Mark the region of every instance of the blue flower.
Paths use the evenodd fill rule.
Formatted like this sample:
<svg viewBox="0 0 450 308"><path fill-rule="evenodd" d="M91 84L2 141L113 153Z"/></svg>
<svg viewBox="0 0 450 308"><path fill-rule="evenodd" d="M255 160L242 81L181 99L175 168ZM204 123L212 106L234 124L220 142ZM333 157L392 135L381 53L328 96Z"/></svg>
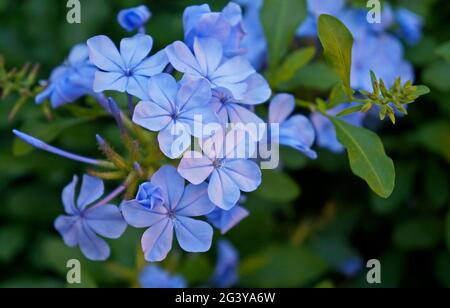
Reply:
<svg viewBox="0 0 450 308"><path fill-rule="evenodd" d="M223 235L233 228L250 214L247 210L238 204L231 209L227 211L217 207L214 211L207 215L207 219L212 225L220 230Z"/></svg>
<svg viewBox="0 0 450 308"><path fill-rule="evenodd" d="M300 26L297 31L298 36L317 36L318 18L320 15L325 14L337 16L342 12L345 6L345 0L319 0L321 1L313 0L308 0L307 4L308 10L308 15L306 19Z"/></svg>
<svg viewBox="0 0 450 308"><path fill-rule="evenodd" d="M48 85L36 98L36 102L40 104L46 100L50 99L52 107L56 108L62 105L73 102L85 95L92 93L93 82L94 80L95 68L89 61L87 45L81 44L73 47L66 62L52 71Z"/></svg>
<svg viewBox="0 0 450 308"><path fill-rule="evenodd" d="M151 210L148 206L144 206L136 200L126 201L122 204L122 212L127 223L132 226L138 228L148 228L143 235L141 242L144 253L145 259L150 262L159 261L165 259L172 246L174 228L180 247L184 250L190 252L204 252L209 250L212 242L213 230L211 226L205 222L190 218L208 214L214 209L214 205L210 201L208 197L206 184L198 185L189 185L185 187L184 179L179 175L174 167L168 166L163 166L151 177L151 183L159 188L159 192L154 192L162 195L164 200L163 204L155 204Z"/></svg>
<svg viewBox="0 0 450 308"><path fill-rule="evenodd" d="M397 10L396 15L397 21L400 26L400 33L405 39L409 44L416 44L421 40L422 36L423 18L415 13L403 8Z"/></svg>
<svg viewBox="0 0 450 308"><path fill-rule="evenodd" d="M55 227L61 235L65 243L70 247L79 246L83 254L90 260L106 260L110 254L110 249L108 245L104 240L97 236L97 234L107 238L118 239L124 232L127 225L122 216L118 207L109 204L97 206L90 206L104 194L104 186L103 181L97 178L86 175L84 175L79 195L75 202L75 193L78 181L78 177L74 177L72 182L64 188L62 195L63 204L67 215L59 216L55 221Z"/></svg>
<svg viewBox="0 0 450 308"><path fill-rule="evenodd" d="M238 270L239 256L237 251L228 241L222 240L218 242L218 253L217 251L218 258L215 270L211 280L212 284L216 287L221 288L228 288L233 286L237 283L238 279Z"/></svg>
<svg viewBox="0 0 450 308"><path fill-rule="evenodd" d="M155 185L149 182L144 182L146 183L141 184L138 190L136 201L143 206L146 207L151 210L155 207L159 207L160 206L164 203L164 199L160 189Z"/></svg>
<svg viewBox="0 0 450 308"><path fill-rule="evenodd" d="M208 82L204 79L186 79L180 84L170 75L164 73L154 76L149 83L149 99L141 102L136 106L133 117L133 121L137 124L151 131L159 131L158 139L160 147L164 154L171 158L176 158L189 148L191 141L191 136L202 137L203 132L199 129L193 129L196 124L218 123L217 117L210 105L211 95L211 90Z"/></svg>
<svg viewBox="0 0 450 308"><path fill-rule="evenodd" d="M142 271L139 276L139 282L142 288L148 288L186 288L187 284L183 277L179 275L172 275L159 267L155 265L150 265L145 267Z"/></svg>
<svg viewBox="0 0 450 308"><path fill-rule="evenodd" d="M269 99L272 93L270 87L264 77L258 74L253 74L245 81L247 85L247 90L243 99L239 100L235 99L230 91L224 88L217 88L213 91L213 95L211 103L212 107L219 117L222 123L243 123L245 124L250 123L259 124L264 122L248 108L263 103Z"/></svg>
<svg viewBox="0 0 450 308"><path fill-rule="evenodd" d="M342 153L345 149L337 139L336 131L331 121L325 116L320 113L316 112L311 115L311 119L316 131L317 139L317 143L319 147L324 148L336 153ZM356 126L362 126L365 114L360 112L345 116L339 118L339 119ZM355 105L353 104L347 104L349 103L339 105L327 111L328 114L334 116L340 112Z"/></svg>
<svg viewBox="0 0 450 308"><path fill-rule="evenodd" d="M221 132L217 132L211 137L201 144L202 148L202 153L196 152L186 152L181 161L178 168L179 174L191 183L195 185L202 183L209 178L208 193L210 200L216 205L222 209L229 210L235 206L239 200L241 195L241 191L248 192L255 191L261 183L261 171L258 165L254 162L245 158L244 151L248 150L244 143L245 137L245 132L232 130L226 135Z"/></svg>
<svg viewBox="0 0 450 308"><path fill-rule="evenodd" d="M153 46L153 40L149 35L138 34L133 37L122 39L119 52L113 42L107 36L97 36L90 39L87 42L89 49L89 55L91 62L99 69L95 74L94 87L94 91L99 93L108 90L112 90L122 92L126 92L141 99L147 99L147 86L149 77L153 76L162 72L168 63L164 51L160 51L151 57L147 58Z"/></svg>
<svg viewBox="0 0 450 308"><path fill-rule="evenodd" d="M240 43L245 34L242 22L242 15L241 8L236 4L231 2L219 13L215 12L211 12L210 7L206 4L198 6L191 6L186 8L183 17L184 32L186 44L192 49L194 46L195 38L206 38L215 39L222 44L224 55L227 57L231 57L244 53L240 46Z"/></svg>
<svg viewBox="0 0 450 308"><path fill-rule="evenodd" d="M361 258L359 257L351 257L346 260L340 264L338 268L339 272L349 278L353 278L359 274L362 271L363 267L363 262Z"/></svg>
<svg viewBox="0 0 450 308"><path fill-rule="evenodd" d="M247 82L247 78L254 74L255 70L247 60L241 56L237 56L230 59L224 59L223 49L221 43L215 39L195 38L193 46L194 53L193 54L186 44L180 41L175 42L167 47L165 50L170 62L175 69L192 77L200 77L208 80L212 89L220 88L224 88L230 91L234 98L240 100L244 99L248 87Z"/></svg>
<svg viewBox="0 0 450 308"><path fill-rule="evenodd" d="M129 32L139 29L143 28L148 21L152 15L150 11L147 6L143 5L140 6L123 10L120 11L117 17L118 21L122 28Z"/></svg>
<svg viewBox="0 0 450 308"><path fill-rule="evenodd" d="M311 149L315 139L315 135L314 128L308 118L302 115L296 115L289 117L293 112L295 108L295 99L292 95L286 94L277 94L272 100L269 107L269 123L275 124L279 124L279 130L278 135L272 133L271 137L279 140L279 144L291 147L301 152L310 158L314 159L317 158L316 152Z"/></svg>

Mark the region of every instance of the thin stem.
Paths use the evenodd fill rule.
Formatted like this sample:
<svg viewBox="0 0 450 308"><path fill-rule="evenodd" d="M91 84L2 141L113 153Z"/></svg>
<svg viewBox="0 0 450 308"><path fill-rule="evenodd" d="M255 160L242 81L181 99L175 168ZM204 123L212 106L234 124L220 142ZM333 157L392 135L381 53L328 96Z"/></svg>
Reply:
<svg viewBox="0 0 450 308"><path fill-rule="evenodd" d="M90 158L71 153L60 149L50 145L36 138L26 134L17 130L13 130L13 133L19 138L25 142L38 149L60 156L76 161L97 166L108 167L114 167L112 164L106 161Z"/></svg>
<svg viewBox="0 0 450 308"><path fill-rule="evenodd" d="M118 196L126 190L127 186L125 183L118 187L112 192L104 198L97 203L92 206L91 209L93 209L107 204Z"/></svg>
<svg viewBox="0 0 450 308"><path fill-rule="evenodd" d="M129 94L127 94L128 107L130 111L131 116L132 116L134 112L134 108L133 97Z"/></svg>

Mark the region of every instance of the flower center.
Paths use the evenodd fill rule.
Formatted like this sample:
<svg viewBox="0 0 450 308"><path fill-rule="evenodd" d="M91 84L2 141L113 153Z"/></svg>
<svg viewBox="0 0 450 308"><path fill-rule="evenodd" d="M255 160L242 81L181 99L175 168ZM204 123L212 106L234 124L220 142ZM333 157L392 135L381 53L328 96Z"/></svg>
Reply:
<svg viewBox="0 0 450 308"><path fill-rule="evenodd" d="M170 219L174 220L176 217L176 212L173 210L169 210L167 214Z"/></svg>
<svg viewBox="0 0 450 308"><path fill-rule="evenodd" d="M222 160L218 159L215 159L213 162L213 167L216 169L218 169L222 167L223 165L223 164Z"/></svg>
<svg viewBox="0 0 450 308"><path fill-rule="evenodd" d="M124 73L125 75L125 76L129 77L133 75L133 73L132 69L127 68Z"/></svg>

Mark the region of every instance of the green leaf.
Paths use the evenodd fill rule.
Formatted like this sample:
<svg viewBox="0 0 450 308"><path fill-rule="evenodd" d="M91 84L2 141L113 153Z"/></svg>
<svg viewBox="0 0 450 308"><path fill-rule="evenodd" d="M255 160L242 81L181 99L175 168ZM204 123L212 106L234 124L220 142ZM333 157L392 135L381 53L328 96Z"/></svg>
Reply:
<svg viewBox="0 0 450 308"><path fill-rule="evenodd" d="M441 241L442 224L438 219L432 218L420 218L406 221L397 226L395 230L394 229L393 240L395 245L403 250L407 251L426 250L434 247Z"/></svg>
<svg viewBox="0 0 450 308"><path fill-rule="evenodd" d="M374 133L364 128L351 125L334 117L329 117L335 127L338 139L347 150L351 168L354 174L365 180L373 191L383 198L387 198L392 194L395 184L395 171L393 161L386 155L383 144L378 136Z"/></svg>
<svg viewBox="0 0 450 308"><path fill-rule="evenodd" d="M255 193L257 196L267 201L282 203L292 202L300 196L301 191L297 183L286 174L271 170L265 170L263 173L263 180L261 185Z"/></svg>
<svg viewBox="0 0 450 308"><path fill-rule="evenodd" d="M314 62L309 64L298 70L294 77L290 80L282 83L277 86L280 90L285 91L291 91L299 87L311 88L323 91L329 90L339 82L339 78L334 71L323 62ZM305 78L306 75L309 78ZM344 100L348 102L348 99Z"/></svg>
<svg viewBox="0 0 450 308"><path fill-rule="evenodd" d="M352 49L354 41L352 34L341 21L330 15L323 14L319 17L318 28L318 35L324 49L324 56L327 63L330 67L332 67L341 79L346 90L347 96L352 97L352 91L350 83L352 55Z"/></svg>
<svg viewBox="0 0 450 308"><path fill-rule="evenodd" d="M250 285L254 287L268 288L273 287L303 287L312 284L322 277L328 269L327 265L322 259L307 248L298 248L286 246L275 246L269 248L242 261L240 269L240 280L243 285Z"/></svg>
<svg viewBox="0 0 450 308"><path fill-rule="evenodd" d="M287 57L281 66L275 71L274 76L270 79L274 80L271 83L275 85L275 86L283 82L289 81L295 76L296 72L310 62L313 58L315 54L315 47L305 47L294 52L287 56Z"/></svg>
<svg viewBox="0 0 450 308"><path fill-rule="evenodd" d="M447 42L439 46L436 50L436 54L441 57L445 60L450 63L450 41Z"/></svg>
<svg viewBox="0 0 450 308"><path fill-rule="evenodd" d="M422 85L418 85L417 87L416 85L416 90L415 94L418 96L421 96L429 94L431 92L429 88L426 86Z"/></svg>
<svg viewBox="0 0 450 308"><path fill-rule="evenodd" d="M413 135L416 142L423 146L432 152L442 156L444 158L450 163L450 124L448 120L442 119L429 123L422 127Z"/></svg>
<svg viewBox="0 0 450 308"><path fill-rule="evenodd" d="M364 105L359 105L357 106L351 107L340 112L335 116L340 117L352 114L356 112L362 111L361 110Z"/></svg>
<svg viewBox="0 0 450 308"><path fill-rule="evenodd" d="M285 0L281 1L277 0L265 0L261 13L261 18L268 44L268 48L269 68L272 70L276 68L286 53L293 38L296 30L301 23L305 19L307 11L305 0Z"/></svg>

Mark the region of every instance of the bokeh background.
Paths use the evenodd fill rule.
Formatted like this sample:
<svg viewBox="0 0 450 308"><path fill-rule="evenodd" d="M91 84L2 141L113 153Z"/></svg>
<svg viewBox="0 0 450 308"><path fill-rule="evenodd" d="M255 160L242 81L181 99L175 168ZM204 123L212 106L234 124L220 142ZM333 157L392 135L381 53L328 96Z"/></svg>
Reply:
<svg viewBox="0 0 450 308"><path fill-rule="evenodd" d="M283 150L281 170L265 172L262 188L249 195L245 205L252 214L226 236L240 252L239 287L370 287L365 280L367 260L376 258L382 261L382 287L450 287L450 209L449 198L450 176L450 64L435 51L450 38L450 2L443 0L410 0L406 1L389 1L409 8L423 16L425 21L424 36L420 43L406 49L406 58L414 64L418 83L428 85L433 92L410 107L408 116L399 120L397 125L381 125L378 131L389 154L396 164L397 180L395 192L387 201L374 195L363 181L352 175L346 156L319 150L319 160L311 161L290 150ZM75 110L64 108L52 114L52 121L30 100L12 121L8 121L8 115L17 97L13 96L0 102L0 287L66 287L66 260L79 257L83 265L83 287L137 286L137 276L143 265L138 251L141 231L130 228L120 240L110 241L113 255L108 262L96 263L86 261L76 249L66 248L53 227L53 221L63 210L60 200L61 189L71 180L72 175L85 173L85 166L34 150L13 139L11 129L16 128L46 136L57 146L95 157L99 156L94 135L101 132L109 140L118 140L115 124L110 118L85 116L75 120L71 116ZM72 46L98 34L106 34L117 41L127 35L116 22L116 14L120 9L144 3L150 7L153 17L147 27L158 49L182 37L182 12L187 5L209 2L214 9L221 9L227 1L82 0L82 25L67 24L65 0L0 0L0 54L4 56L8 68L19 67L28 62L41 64L39 79L46 79L52 68L61 63ZM182 274L192 286L204 285L212 273L216 258L215 247L209 253L187 255L175 250L162 265L170 271ZM326 96L332 85L328 72L309 72L306 95Z"/></svg>

